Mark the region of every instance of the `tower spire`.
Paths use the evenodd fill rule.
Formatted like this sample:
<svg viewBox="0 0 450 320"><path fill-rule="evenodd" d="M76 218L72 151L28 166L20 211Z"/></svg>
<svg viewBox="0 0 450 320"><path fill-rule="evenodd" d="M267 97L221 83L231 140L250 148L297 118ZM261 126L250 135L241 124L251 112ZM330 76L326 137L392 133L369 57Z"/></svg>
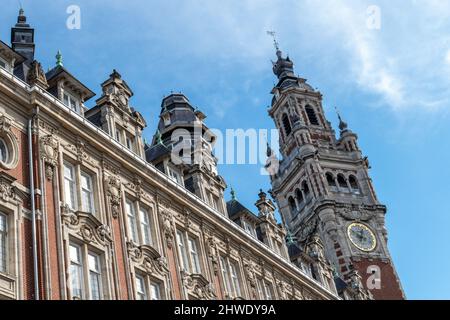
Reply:
<svg viewBox="0 0 450 320"><path fill-rule="evenodd" d="M267 31L267 34L273 38L274 46L277 52L277 56L279 51L280 52L281 52L279 46L279 44L276 38L276 32L274 31Z"/></svg>
<svg viewBox="0 0 450 320"><path fill-rule="evenodd" d="M339 122L339 127L341 131L341 132L347 130L348 128L348 124L344 121L343 120L339 111L337 107L335 107L336 112L338 116Z"/></svg>

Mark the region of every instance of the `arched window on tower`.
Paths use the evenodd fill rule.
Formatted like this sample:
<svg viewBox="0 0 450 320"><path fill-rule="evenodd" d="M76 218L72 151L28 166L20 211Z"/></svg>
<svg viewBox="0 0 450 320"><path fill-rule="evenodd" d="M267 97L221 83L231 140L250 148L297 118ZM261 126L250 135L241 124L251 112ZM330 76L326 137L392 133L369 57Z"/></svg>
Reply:
<svg viewBox="0 0 450 320"><path fill-rule="evenodd" d="M339 174L337 178L338 183L340 190L340 191L344 192L349 193L350 191L348 187L347 182L345 178L342 174Z"/></svg>
<svg viewBox="0 0 450 320"><path fill-rule="evenodd" d="M286 136L289 136L291 134L292 130L289 118L287 114L283 114L282 119L282 121Z"/></svg>
<svg viewBox="0 0 450 320"><path fill-rule="evenodd" d="M310 198L310 190L308 185L306 181L303 181L302 186L303 193L307 203Z"/></svg>
<svg viewBox="0 0 450 320"><path fill-rule="evenodd" d="M327 182L332 192L337 192L338 190L335 179L333 175L334 174L332 174L328 172L326 175Z"/></svg>
<svg viewBox="0 0 450 320"><path fill-rule="evenodd" d="M290 197L288 200L290 209L291 211L291 213L293 217L297 215L297 208L296 203L293 197Z"/></svg>
<svg viewBox="0 0 450 320"><path fill-rule="evenodd" d="M355 176L351 175L349 178L349 182L351 190L352 193L360 195L359 194L361 193L360 190L358 183L358 182Z"/></svg>
<svg viewBox="0 0 450 320"><path fill-rule="evenodd" d="M304 203L304 198L302 193L301 190L297 189L296 191L296 195L298 203L299 203L299 204L301 208Z"/></svg>
<svg viewBox="0 0 450 320"><path fill-rule="evenodd" d="M312 106L307 105L305 108L306 113L308 117L309 121L311 125L319 125L319 123L318 119L314 110Z"/></svg>

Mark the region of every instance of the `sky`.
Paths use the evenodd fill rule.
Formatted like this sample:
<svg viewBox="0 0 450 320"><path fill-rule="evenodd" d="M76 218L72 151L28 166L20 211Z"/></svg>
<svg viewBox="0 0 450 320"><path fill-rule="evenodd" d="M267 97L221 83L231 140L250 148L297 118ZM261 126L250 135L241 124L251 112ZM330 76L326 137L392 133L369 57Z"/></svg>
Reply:
<svg viewBox="0 0 450 320"><path fill-rule="evenodd" d="M337 118L333 107L338 107L352 131L358 134L360 147L369 158L372 168L370 172L380 201L388 206L387 222L390 251L408 299L450 299L450 216L448 200L450 196L450 147L450 109L450 1L389 1L265 0L177 0L165 1L143 0L57 0L21 0L28 20L36 30L36 57L46 69L54 66L56 51L61 50L65 67L96 93L101 94L100 85L115 67L134 91L133 106L145 116L148 126L144 135L149 141L155 132L162 98L172 92L182 92L209 117L205 120L209 127L220 129L274 129L274 124L266 112L272 98L270 92L276 81L270 62L276 58L272 40L265 32L275 29L280 47L295 62L295 72L323 93L327 118L337 127ZM240 202L253 210L259 189L270 190L269 177L260 174L261 165L220 165L219 172L234 189ZM3 0L0 15L0 39L9 44L11 27L15 22L19 6L18 0ZM67 29L67 9L71 4L80 7L81 29ZM90 107L95 103L93 99L86 104Z"/></svg>

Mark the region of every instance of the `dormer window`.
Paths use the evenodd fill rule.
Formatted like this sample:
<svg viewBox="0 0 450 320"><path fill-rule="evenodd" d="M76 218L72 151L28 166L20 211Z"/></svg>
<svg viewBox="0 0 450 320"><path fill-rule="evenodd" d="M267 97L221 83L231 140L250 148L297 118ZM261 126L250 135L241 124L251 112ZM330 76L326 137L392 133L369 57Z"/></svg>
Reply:
<svg viewBox="0 0 450 320"><path fill-rule="evenodd" d="M255 230L251 224L244 220L242 223L243 223L243 227L246 232L247 233L253 237L256 238L256 234Z"/></svg>
<svg viewBox="0 0 450 320"><path fill-rule="evenodd" d="M9 65L8 64L5 60L0 57L0 67L4 68L3 69L7 70L9 69Z"/></svg>
<svg viewBox="0 0 450 320"><path fill-rule="evenodd" d="M167 168L167 173L170 179L177 183L177 184L182 185L182 181L181 176L177 171L169 166Z"/></svg>
<svg viewBox="0 0 450 320"><path fill-rule="evenodd" d="M79 113L80 107L79 107L80 105L79 100L78 100L73 96L66 92L64 92L63 95L63 103L73 111Z"/></svg>
<svg viewBox="0 0 450 320"><path fill-rule="evenodd" d="M126 136L126 146L129 150L133 151L134 150L134 146L133 139L131 136L127 135Z"/></svg>

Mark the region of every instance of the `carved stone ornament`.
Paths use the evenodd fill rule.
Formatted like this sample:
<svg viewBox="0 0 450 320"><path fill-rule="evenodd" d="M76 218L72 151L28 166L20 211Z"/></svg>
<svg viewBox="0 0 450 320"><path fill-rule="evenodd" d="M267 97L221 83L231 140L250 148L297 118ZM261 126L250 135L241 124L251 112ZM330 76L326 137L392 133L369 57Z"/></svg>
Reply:
<svg viewBox="0 0 450 320"><path fill-rule="evenodd" d="M197 274L189 274L182 270L182 281L184 286L187 290L188 294L192 295L201 300L213 300L217 297L211 285L207 279L203 275Z"/></svg>
<svg viewBox="0 0 450 320"><path fill-rule="evenodd" d="M244 259L244 267L246 278L250 287L252 297L255 299L257 298L257 280L255 272L255 265L252 261Z"/></svg>
<svg viewBox="0 0 450 320"><path fill-rule="evenodd" d="M112 216L117 219L120 213L120 205L122 197L121 192L121 182L119 178L111 175L111 176L106 177L105 181L105 185L107 193L111 207L111 210Z"/></svg>
<svg viewBox="0 0 450 320"><path fill-rule="evenodd" d="M318 221L317 219L311 219L301 231L298 238L299 242L303 242L307 240L310 236L312 234L316 231L317 227Z"/></svg>
<svg viewBox="0 0 450 320"><path fill-rule="evenodd" d="M276 280L279 296L280 300L288 300L288 290L287 285L284 281Z"/></svg>
<svg viewBox="0 0 450 320"><path fill-rule="evenodd" d="M52 134L44 136L40 140L40 153L45 165L45 172L47 180L52 180L54 175L54 170L57 166L58 162L58 142Z"/></svg>
<svg viewBox="0 0 450 320"><path fill-rule="evenodd" d="M44 89L48 89L48 85L45 74L41 65L38 61L35 60L31 63L29 71L27 75L27 82L31 85L37 85Z"/></svg>
<svg viewBox="0 0 450 320"><path fill-rule="evenodd" d="M163 233L167 243L168 248L172 248L174 242L174 238L175 230L173 223L173 217L172 213L168 210L167 209L163 209L162 211L161 209L161 215L163 219Z"/></svg>
<svg viewBox="0 0 450 320"><path fill-rule="evenodd" d="M16 188L12 185L15 180L14 178L10 176L3 172L0 172L0 199L6 202L17 199L17 195L15 189Z"/></svg>
<svg viewBox="0 0 450 320"><path fill-rule="evenodd" d="M213 267L214 274L217 275L219 272L219 261L217 251L217 242L214 236L211 231L205 231L207 230L204 231L207 247L207 252Z"/></svg>
<svg viewBox="0 0 450 320"><path fill-rule="evenodd" d="M127 247L128 253L132 261L134 262L143 269L149 274L157 274L161 276L166 276L169 272L167 260L159 254L159 252L152 247L147 245L138 246L133 242L127 242Z"/></svg>
<svg viewBox="0 0 450 320"><path fill-rule="evenodd" d="M345 219L349 221L362 221L366 222L372 220L373 216L370 212L361 207L348 207L348 206L343 208L338 211L341 216Z"/></svg>
<svg viewBox="0 0 450 320"><path fill-rule="evenodd" d="M62 208L61 214L63 222L69 229L73 231L82 238L84 242L88 243L95 243L104 246L112 242L111 231L109 226L103 224L96 218L92 214L83 212L73 212L67 205Z"/></svg>
<svg viewBox="0 0 450 320"><path fill-rule="evenodd" d="M0 133L2 134L6 133L10 133L11 131L12 121L8 118L2 115L0 115Z"/></svg>

